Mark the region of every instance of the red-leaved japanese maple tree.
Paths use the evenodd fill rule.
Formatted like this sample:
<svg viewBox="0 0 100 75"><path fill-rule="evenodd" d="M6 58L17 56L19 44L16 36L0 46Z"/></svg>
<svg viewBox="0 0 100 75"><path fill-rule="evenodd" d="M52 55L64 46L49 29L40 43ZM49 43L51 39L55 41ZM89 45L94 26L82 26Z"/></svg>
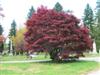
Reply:
<svg viewBox="0 0 100 75"><path fill-rule="evenodd" d="M77 54L75 55L81 54L86 51L91 51L92 47L92 40L89 34L89 32L88 28L83 25L80 25L79 27L80 20L76 18L76 17L71 14L69 14L65 12L61 11L62 12L58 12L52 9L48 9L42 6L42 7L37 9L37 12L33 13L32 17L31 18L27 20L26 24L27 32L25 34L26 47L27 49L32 51L35 52L44 51L49 53L51 57L51 59L59 59L59 56L62 56L62 58L64 53L65 56L69 56L71 54Z"/></svg>

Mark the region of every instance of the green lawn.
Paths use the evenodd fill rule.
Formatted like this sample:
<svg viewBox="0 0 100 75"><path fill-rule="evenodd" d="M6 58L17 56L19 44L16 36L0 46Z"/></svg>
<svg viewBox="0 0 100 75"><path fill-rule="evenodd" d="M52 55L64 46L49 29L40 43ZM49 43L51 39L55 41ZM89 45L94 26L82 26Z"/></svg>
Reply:
<svg viewBox="0 0 100 75"><path fill-rule="evenodd" d="M96 54L90 53L84 53L85 57L100 57L100 53L98 54L97 52Z"/></svg>
<svg viewBox="0 0 100 75"><path fill-rule="evenodd" d="M0 64L0 75L79 75L83 74L82 75L86 73L91 70L95 69L99 67L100 69L100 63L94 62L78 61L76 62L64 62L60 63L48 62L42 63L44 62L38 63L24 63L8 64ZM23 56L19 55L21 56L0 56L0 61L11 61L14 60L12 61L20 60L18 61L23 60L32 60L26 57L27 56ZM41 54L36 57L31 59L34 60L44 60L49 59L49 55L46 59L44 56L44 54ZM100 56L96 54L94 55L90 54L88 55L87 53L87 57L90 56L88 57L95 56Z"/></svg>
<svg viewBox="0 0 100 75"><path fill-rule="evenodd" d="M26 58L28 57L24 55L22 56L23 55L13 56L7 56L9 55L5 56L0 56L0 61L15 61L19 60L17 61L24 60L44 60L49 59L49 54L46 59L44 54L38 54L40 55L36 55L38 56L31 59L30 58Z"/></svg>
<svg viewBox="0 0 100 75"><path fill-rule="evenodd" d="M42 63L44 62L40 63L25 63L11 64L0 64L0 75L82 75L86 73L91 70L96 69L98 67L99 67L100 64L99 64L95 62L78 61L76 62L68 62L58 63L50 62L46 62Z"/></svg>
<svg viewBox="0 0 100 75"><path fill-rule="evenodd" d="M4 56L0 56L0 61L13 61L20 60L18 61L23 60L43 60L50 59L48 54L47 58L45 58L45 54L44 53L40 53L42 54L36 55L38 56L31 59L27 58L28 57L24 55L22 56L23 55L13 56L7 56L9 55ZM84 53L85 57L100 57L100 53L98 54L94 54Z"/></svg>

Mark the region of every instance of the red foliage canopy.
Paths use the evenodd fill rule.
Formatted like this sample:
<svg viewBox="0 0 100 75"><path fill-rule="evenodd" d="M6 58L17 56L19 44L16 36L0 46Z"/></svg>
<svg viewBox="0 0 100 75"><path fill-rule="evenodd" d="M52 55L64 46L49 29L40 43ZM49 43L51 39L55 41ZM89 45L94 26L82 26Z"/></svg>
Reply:
<svg viewBox="0 0 100 75"><path fill-rule="evenodd" d="M27 47L28 50L39 51L44 50L45 52L45 50L49 51L55 48L62 48L60 49L65 50L69 52L80 51L84 52L85 51L90 51L92 48L92 40L89 35L89 31L87 27L83 26L79 26L78 23L79 25L80 20L76 18L76 17L71 14L68 14L64 12L58 12L54 10L45 8L46 7L40 7L42 8L38 8L37 12L33 13L32 17L31 18L27 20L26 24L27 32L25 34L25 39L27 43L26 47Z"/></svg>

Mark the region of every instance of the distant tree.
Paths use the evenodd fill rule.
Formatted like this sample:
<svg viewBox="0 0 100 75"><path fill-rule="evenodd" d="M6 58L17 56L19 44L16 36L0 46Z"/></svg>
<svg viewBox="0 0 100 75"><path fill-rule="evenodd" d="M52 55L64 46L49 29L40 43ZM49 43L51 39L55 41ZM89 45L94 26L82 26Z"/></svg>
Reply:
<svg viewBox="0 0 100 75"><path fill-rule="evenodd" d="M26 29L24 28L22 28L18 30L16 34L16 37L11 38L13 39L13 43L15 46L16 53L18 53L23 54L23 53L25 50L24 45L25 43L24 38L24 34L26 31ZM20 40L19 41L19 39L20 39Z"/></svg>
<svg viewBox="0 0 100 75"><path fill-rule="evenodd" d="M57 2L54 7L53 9L57 11L58 11L58 12L63 10L63 8L59 2Z"/></svg>
<svg viewBox="0 0 100 75"><path fill-rule="evenodd" d="M97 24L100 28L100 1L99 0L97 1L96 12L96 16Z"/></svg>
<svg viewBox="0 0 100 75"><path fill-rule="evenodd" d="M99 52L100 48L100 27L96 26L94 26L93 29L93 35L95 39L97 52Z"/></svg>
<svg viewBox="0 0 100 75"><path fill-rule="evenodd" d="M2 34L3 33L3 29L2 26L0 25L0 53L2 54L3 50L4 50L4 36ZM3 11L3 9L0 4L0 17L4 17L4 14L1 11ZM1 21L0 24L1 24ZM1 18L0 18L1 19Z"/></svg>
<svg viewBox="0 0 100 75"><path fill-rule="evenodd" d="M73 12L73 11L68 9L66 12L72 14Z"/></svg>
<svg viewBox="0 0 100 75"><path fill-rule="evenodd" d="M96 22L97 26L94 27L94 34L93 34L95 38L97 50L98 54L100 51L100 0L97 0L96 13Z"/></svg>
<svg viewBox="0 0 100 75"><path fill-rule="evenodd" d="M0 35L2 35L3 31L2 25L0 25Z"/></svg>
<svg viewBox="0 0 100 75"><path fill-rule="evenodd" d="M31 19L27 20L26 25L27 30L26 31L25 35L26 47L29 51L36 52L45 51L43 52L48 52L50 54L50 58L54 60L57 60L62 59L66 57L70 57L68 56L75 53L76 54L75 56L77 57L81 55L82 55L83 52L87 51L91 51L92 47L92 40L90 36L89 38L89 31L87 27L83 25L84 26L80 26L78 25L80 21L76 17L71 14L69 14L62 12L58 12L54 10L49 9L51 10L44 8L46 7L43 7L39 8L35 14L33 14Z"/></svg>
<svg viewBox="0 0 100 75"><path fill-rule="evenodd" d="M1 13L2 10L3 12L3 8L2 8L0 3L0 16L3 17L5 16L3 15L5 14Z"/></svg>
<svg viewBox="0 0 100 75"><path fill-rule="evenodd" d="M32 14L36 11L35 10L32 5L30 10L29 8L29 12L27 16L29 20L30 17L31 19Z"/></svg>
<svg viewBox="0 0 100 75"><path fill-rule="evenodd" d="M97 3L96 9L97 8L99 8L100 10L100 0L97 0L96 4Z"/></svg>
<svg viewBox="0 0 100 75"><path fill-rule="evenodd" d="M92 9L89 4L87 4L85 9L84 12L84 16L83 21L85 25L87 25L88 28L92 31L93 31L93 27L92 27L94 20L93 10Z"/></svg>
<svg viewBox="0 0 100 75"><path fill-rule="evenodd" d="M1 55L4 49L4 41L5 39L3 35L0 35L0 53Z"/></svg>
<svg viewBox="0 0 100 75"><path fill-rule="evenodd" d="M2 17L4 17L4 14L1 13L2 10L3 12L3 9L0 4L0 15ZM0 35L2 35L3 31L2 25L0 25ZM0 21L0 23L1 23L1 22Z"/></svg>
<svg viewBox="0 0 100 75"><path fill-rule="evenodd" d="M11 24L10 34L8 34L12 37L13 35L15 38L16 34L16 23L14 19L13 22Z"/></svg>
<svg viewBox="0 0 100 75"><path fill-rule="evenodd" d="M97 25L100 26L100 9L98 9L96 13L96 17Z"/></svg>
<svg viewBox="0 0 100 75"><path fill-rule="evenodd" d="M16 23L14 19L13 22L11 23L11 29L10 29L9 38L11 40L9 43L10 46L12 44L12 49L13 51L12 52L13 52L13 56L15 54L15 48L13 43L13 39L11 39L16 37ZM11 48L8 48L11 49ZM12 42L11 41L12 41ZM11 46L10 47L11 47ZM10 50L9 50L10 51Z"/></svg>

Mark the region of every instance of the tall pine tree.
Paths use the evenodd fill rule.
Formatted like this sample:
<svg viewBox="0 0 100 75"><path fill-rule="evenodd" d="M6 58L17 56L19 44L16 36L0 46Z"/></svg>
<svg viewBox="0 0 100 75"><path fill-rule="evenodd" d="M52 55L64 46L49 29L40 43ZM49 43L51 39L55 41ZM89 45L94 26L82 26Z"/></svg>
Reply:
<svg viewBox="0 0 100 75"><path fill-rule="evenodd" d="M84 12L84 16L83 21L86 26L92 31L93 31L93 27L92 27L94 20L94 18L93 11L89 4L87 4L85 9Z"/></svg>
<svg viewBox="0 0 100 75"><path fill-rule="evenodd" d="M63 10L63 8L59 2L57 2L54 7L53 9L57 11L58 11L58 12Z"/></svg>
<svg viewBox="0 0 100 75"><path fill-rule="evenodd" d="M3 9L0 4L0 17L4 17L4 14L1 13L1 11L3 11ZM2 35L3 31L2 25L0 25L0 35ZM2 21L0 20L0 21ZM0 23L1 24L1 22Z"/></svg>
<svg viewBox="0 0 100 75"><path fill-rule="evenodd" d="M97 50L98 54L100 50L100 0L97 0L96 13L96 22L97 26L93 29L95 29L94 36L95 34L95 38Z"/></svg>
<svg viewBox="0 0 100 75"><path fill-rule="evenodd" d="M28 19L31 18L32 14L36 11L35 10L33 7L32 5L31 8L29 10L28 16L27 14Z"/></svg>
<svg viewBox="0 0 100 75"><path fill-rule="evenodd" d="M14 56L15 53L15 49L14 51L15 48L13 42L13 38L17 37L16 36L16 23L14 19L11 24L11 30L10 28L9 39L12 41L9 41L9 52L11 52Z"/></svg>
<svg viewBox="0 0 100 75"><path fill-rule="evenodd" d="M3 29L1 25L0 26L0 53L1 55L4 49L4 41L3 43L4 39L4 38L2 34L3 33ZM0 4L0 16L1 18L0 19L4 17L4 14L2 13L3 9ZM1 19L0 22L1 24Z"/></svg>
<svg viewBox="0 0 100 75"><path fill-rule="evenodd" d="M16 23L14 19L13 22L11 24L10 34L8 35L13 36L15 37L16 35Z"/></svg>
<svg viewBox="0 0 100 75"><path fill-rule="evenodd" d="M1 25L0 26L0 53L1 55L4 49L4 41L3 43L4 39L4 38L2 34L3 33L3 29Z"/></svg>
<svg viewBox="0 0 100 75"><path fill-rule="evenodd" d="M3 12L3 8L2 8L0 3L0 16L3 17L5 16L3 15L5 14L1 13L2 10Z"/></svg>
<svg viewBox="0 0 100 75"><path fill-rule="evenodd" d="M3 31L3 29L1 25L0 26L0 35L2 35Z"/></svg>
<svg viewBox="0 0 100 75"><path fill-rule="evenodd" d="M98 26L100 26L100 0L97 0L97 4L96 9L97 10L96 14L96 18Z"/></svg>

